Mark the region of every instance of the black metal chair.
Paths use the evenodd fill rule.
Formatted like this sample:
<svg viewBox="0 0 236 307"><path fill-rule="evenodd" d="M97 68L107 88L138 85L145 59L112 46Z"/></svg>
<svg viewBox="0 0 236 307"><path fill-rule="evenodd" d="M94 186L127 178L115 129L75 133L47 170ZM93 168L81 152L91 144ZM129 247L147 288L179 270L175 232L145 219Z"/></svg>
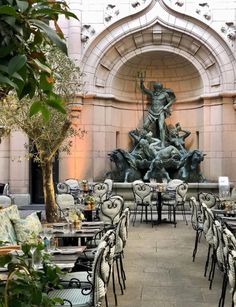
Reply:
<svg viewBox="0 0 236 307"><path fill-rule="evenodd" d="M194 246L192 257L194 263L196 255L197 252L198 244L200 241L201 236L203 231L203 227L202 216L200 211L195 197L191 197L189 201L191 212L191 221L192 227L196 232L196 234Z"/></svg>
<svg viewBox="0 0 236 307"><path fill-rule="evenodd" d="M109 185L105 182L99 182L95 184L94 183L93 190L93 196L95 197L96 201L96 205L99 210L100 206L103 202L103 201L107 199L109 195Z"/></svg>
<svg viewBox="0 0 236 307"><path fill-rule="evenodd" d="M153 215L152 206L153 208L152 198L153 188L148 184L141 181L135 182L134 180L132 187L134 198L135 206L133 220L133 226L135 225L138 209L141 208L141 223L143 219L143 214L145 210L145 214L146 222L147 224L148 213L148 209L150 210L152 226L153 226Z"/></svg>
<svg viewBox="0 0 236 307"><path fill-rule="evenodd" d="M2 195L9 196L10 194L10 188L9 183L0 183L0 195Z"/></svg>
<svg viewBox="0 0 236 307"><path fill-rule="evenodd" d="M167 206L168 208L168 215L171 222L171 215L173 210L173 223L176 227L177 222L176 221L176 207L180 207L182 211L183 220L185 220L187 226L187 223L188 225L185 209L185 204L188 188L188 184L184 182L183 182L178 185L177 185L175 189L171 189L164 194L162 198L162 206Z"/></svg>
<svg viewBox="0 0 236 307"><path fill-rule="evenodd" d="M100 204L99 213L99 219L104 222L104 227L107 229L112 228L116 227L115 226L118 222L123 210L124 205L124 201L123 197L116 195L114 196L112 196L105 200Z"/></svg>
<svg viewBox="0 0 236 307"><path fill-rule="evenodd" d="M198 195L198 199L201 205L203 202L208 208L212 208L218 206L220 204L220 200L218 196L213 193L209 192L199 192Z"/></svg>
<svg viewBox="0 0 236 307"><path fill-rule="evenodd" d="M84 306L93 307L101 306L102 302L105 297L106 306L108 306L106 295L108 283L110 278L111 270L110 255L111 249L108 243L102 240L96 253L92 270L91 279L91 287L87 289L81 288L55 289L49 292L48 295L51 298L61 298L63 301L63 306L84 307Z"/></svg>

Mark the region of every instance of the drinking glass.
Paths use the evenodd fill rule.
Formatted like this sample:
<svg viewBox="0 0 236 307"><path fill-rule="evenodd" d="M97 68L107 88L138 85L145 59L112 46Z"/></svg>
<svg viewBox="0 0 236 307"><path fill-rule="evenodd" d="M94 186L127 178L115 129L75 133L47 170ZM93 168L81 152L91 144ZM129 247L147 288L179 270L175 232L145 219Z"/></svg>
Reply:
<svg viewBox="0 0 236 307"><path fill-rule="evenodd" d="M45 237L47 241L46 243L46 247L49 252L50 249L50 245L51 239L53 236L53 230L50 228L46 228L45 231Z"/></svg>
<svg viewBox="0 0 236 307"><path fill-rule="evenodd" d="M34 255L37 248L37 247L32 245L30 248L30 252L29 250L31 257L31 265L34 269L35 262L34 264Z"/></svg>

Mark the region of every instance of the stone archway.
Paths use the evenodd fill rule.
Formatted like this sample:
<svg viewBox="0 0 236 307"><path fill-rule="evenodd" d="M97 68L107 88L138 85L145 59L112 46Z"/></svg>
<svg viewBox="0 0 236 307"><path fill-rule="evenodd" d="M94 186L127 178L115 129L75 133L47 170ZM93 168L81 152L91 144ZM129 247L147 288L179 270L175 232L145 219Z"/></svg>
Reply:
<svg viewBox="0 0 236 307"><path fill-rule="evenodd" d="M189 146L199 146L207 155L205 167L207 177L214 180L224 169L224 163L221 158L224 154L225 136L222 128L226 122L225 114L233 107L233 97L235 97L236 63L235 57L224 39L205 23L194 18L172 10L164 0L157 1L153 0L144 10L120 20L109 27L94 39L85 51L82 60L82 70L85 76L84 101L84 109L87 115L82 115L82 123L90 129L91 137L88 141L91 155L85 162L91 166L89 173L94 178L101 178L108 165L106 153L118 146L129 148L129 141L127 132L137 126L142 117L142 112L141 108L142 98L138 85L138 72L146 71L146 83L157 80L163 82L165 86L173 89L177 97L172 120L175 122L179 121L192 132L192 138L189 142ZM230 148L230 152L236 151L234 148ZM235 120L232 115L231 121Z"/></svg>
<svg viewBox="0 0 236 307"><path fill-rule="evenodd" d="M159 51L164 50L182 56L187 59L196 67L203 79L203 83L204 89L203 94L216 93L223 91L227 91L234 90L235 70L235 58L230 49L222 38L212 29L202 22L189 16L187 16L172 10L166 5L164 1L152 1L148 7L143 11L138 13L133 16L127 17L114 24L101 34L97 38L88 48L83 57L83 71L86 75L87 83L86 89L89 93L93 93L99 95L112 95L112 80L121 66L125 64L128 59L153 50Z"/></svg>

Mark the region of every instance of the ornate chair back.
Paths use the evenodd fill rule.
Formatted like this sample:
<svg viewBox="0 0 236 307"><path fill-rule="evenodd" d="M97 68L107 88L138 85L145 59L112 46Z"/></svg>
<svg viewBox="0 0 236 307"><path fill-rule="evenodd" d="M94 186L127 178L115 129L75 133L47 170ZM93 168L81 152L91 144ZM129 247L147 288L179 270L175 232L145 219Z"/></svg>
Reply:
<svg viewBox="0 0 236 307"><path fill-rule="evenodd" d="M70 187L64 182L59 182L57 185L57 193L60 194L65 193L69 193L70 189Z"/></svg>
<svg viewBox="0 0 236 307"><path fill-rule="evenodd" d="M191 211L191 223L194 230L197 231L199 227L200 213L200 211L198 209L198 205L195 197L191 197L189 200L190 207Z"/></svg>
<svg viewBox="0 0 236 307"><path fill-rule="evenodd" d="M134 198L137 205L152 206L152 200L151 202L152 192L152 187L149 185L143 182L134 182L132 187L133 189Z"/></svg>
<svg viewBox="0 0 236 307"><path fill-rule="evenodd" d="M232 295L232 299L234 303L232 306L234 306L236 301L235 293L236 279L236 250L230 250L228 256L228 278L229 284L231 288Z"/></svg>
<svg viewBox="0 0 236 307"><path fill-rule="evenodd" d="M204 221L203 226L203 230L206 240L209 243L207 244L213 245L213 224L214 216L212 212L207 206L205 203L202 203L203 214L204 218L203 219Z"/></svg>
<svg viewBox="0 0 236 307"><path fill-rule="evenodd" d="M176 189L176 201L177 205L179 204L183 204L185 202L188 189L188 184L184 182L183 182L177 186Z"/></svg>
<svg viewBox="0 0 236 307"><path fill-rule="evenodd" d="M101 220L106 224L113 226L117 224L119 220L121 214L123 210L124 204L124 199L120 196L111 196L111 197L107 199L100 204L99 216L100 220Z"/></svg>
<svg viewBox="0 0 236 307"><path fill-rule="evenodd" d="M93 193L95 197L98 208L102 203L102 202L108 198L109 187L107 183L103 182L99 183L96 183L93 187Z"/></svg>
<svg viewBox="0 0 236 307"><path fill-rule="evenodd" d="M198 197L200 204L205 203L208 208L211 208L217 205L218 202L219 204L219 200L218 196L210 192L209 193L203 192L199 192Z"/></svg>
<svg viewBox="0 0 236 307"><path fill-rule="evenodd" d="M124 248L126 244L127 239L128 235L127 237L126 217L126 214L124 213L123 212L118 222L116 229L116 251L115 249L116 254L122 253Z"/></svg>
<svg viewBox="0 0 236 307"><path fill-rule="evenodd" d="M74 197L75 201L78 201L80 192L80 185L78 180L76 179L70 178L65 180L65 185L66 183L69 187L69 193Z"/></svg>
<svg viewBox="0 0 236 307"><path fill-rule="evenodd" d="M107 194L109 198L112 194L113 182L113 180L108 178L104 180L104 184L105 182L108 186L108 191Z"/></svg>
<svg viewBox="0 0 236 307"><path fill-rule="evenodd" d="M10 194L10 188L9 183L0 183L0 195L2 195L9 196Z"/></svg>
<svg viewBox="0 0 236 307"><path fill-rule="evenodd" d="M75 205L74 197L70 194L67 194L63 193L64 194L56 194L56 202L60 211L62 212L62 211L67 209L70 208L74 207Z"/></svg>
<svg viewBox="0 0 236 307"><path fill-rule="evenodd" d="M8 196L4 195L0 195L0 206L4 208L4 207L8 207L8 206L13 204L12 198Z"/></svg>
<svg viewBox="0 0 236 307"><path fill-rule="evenodd" d="M111 265L109 261L110 253L110 246L106 241L102 241L99 245L98 248L94 261L93 265L92 276L93 291L92 300L92 306L101 306L103 300L106 295L107 290L107 286L109 281L111 270Z"/></svg>

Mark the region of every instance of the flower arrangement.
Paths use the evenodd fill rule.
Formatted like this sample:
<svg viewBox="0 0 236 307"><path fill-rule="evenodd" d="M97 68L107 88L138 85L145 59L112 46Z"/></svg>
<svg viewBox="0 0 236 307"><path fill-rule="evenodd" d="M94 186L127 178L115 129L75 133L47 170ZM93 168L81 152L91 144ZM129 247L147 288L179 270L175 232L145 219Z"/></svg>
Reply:
<svg viewBox="0 0 236 307"><path fill-rule="evenodd" d="M93 195L87 195L85 198L85 204L87 208L87 209L91 209L91 210L95 208L96 199L95 198Z"/></svg>
<svg viewBox="0 0 236 307"><path fill-rule="evenodd" d="M84 219L84 215L83 214L80 210L81 209L74 208L73 208L69 209L69 211L68 216L70 221L75 222L79 221L80 219L80 221Z"/></svg>
<svg viewBox="0 0 236 307"><path fill-rule="evenodd" d="M84 215L81 211L80 209L76 208L70 208L68 214L68 218L70 222L71 220L72 224L73 222L74 228L80 228L81 222L81 221L85 219Z"/></svg>
<svg viewBox="0 0 236 307"><path fill-rule="evenodd" d="M81 181L81 184L83 192L88 192L89 189L88 180L84 179Z"/></svg>

